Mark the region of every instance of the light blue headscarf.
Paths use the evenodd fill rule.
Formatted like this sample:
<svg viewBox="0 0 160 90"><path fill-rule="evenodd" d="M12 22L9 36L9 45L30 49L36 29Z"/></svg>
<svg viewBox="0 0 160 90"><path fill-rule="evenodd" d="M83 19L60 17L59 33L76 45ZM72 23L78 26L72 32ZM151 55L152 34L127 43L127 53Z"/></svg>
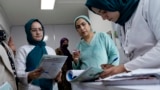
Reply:
<svg viewBox="0 0 160 90"><path fill-rule="evenodd" d="M98 9L110 11L115 12L113 11L118 11L120 12L120 16L118 20L115 22L121 25L122 25L126 24L124 23L127 22L132 15L136 9L138 5L139 1L140 0L87 0L85 5L93 12L94 12L92 9L92 7L98 8Z"/></svg>
<svg viewBox="0 0 160 90"><path fill-rule="evenodd" d="M90 20L87 16L83 15L79 15L81 16L77 16L74 20L74 24L76 27L76 24L77 20L81 18L85 20L87 22L88 22L89 25L91 25L91 21Z"/></svg>

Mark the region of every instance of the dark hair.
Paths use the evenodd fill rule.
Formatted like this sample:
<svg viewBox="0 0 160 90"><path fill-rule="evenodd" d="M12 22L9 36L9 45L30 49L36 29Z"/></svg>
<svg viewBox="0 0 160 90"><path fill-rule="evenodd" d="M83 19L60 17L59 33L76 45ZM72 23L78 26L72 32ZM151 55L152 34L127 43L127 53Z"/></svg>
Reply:
<svg viewBox="0 0 160 90"><path fill-rule="evenodd" d="M6 41L6 36L7 38L5 30L0 30L0 42L4 41L5 39Z"/></svg>
<svg viewBox="0 0 160 90"><path fill-rule="evenodd" d="M117 11L120 13L120 17L118 19L115 23L117 23L121 25L122 25L126 24L124 23L127 22L135 11L138 5L140 0L87 0L85 5L89 8L88 9L95 13L92 9L92 7L99 9L108 11L112 12Z"/></svg>
<svg viewBox="0 0 160 90"><path fill-rule="evenodd" d="M68 38L64 37L60 40L60 45L61 47L64 41L69 41Z"/></svg>

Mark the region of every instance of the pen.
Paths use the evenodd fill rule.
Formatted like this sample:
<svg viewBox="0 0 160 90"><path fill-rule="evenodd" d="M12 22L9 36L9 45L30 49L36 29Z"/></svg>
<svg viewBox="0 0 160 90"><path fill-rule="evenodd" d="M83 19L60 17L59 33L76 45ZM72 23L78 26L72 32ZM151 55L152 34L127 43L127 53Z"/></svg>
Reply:
<svg viewBox="0 0 160 90"><path fill-rule="evenodd" d="M118 58L117 56L112 62L111 64L113 64Z"/></svg>
<svg viewBox="0 0 160 90"><path fill-rule="evenodd" d="M99 78L99 75L104 71L102 71L97 73L93 76L96 77L95 79Z"/></svg>
<svg viewBox="0 0 160 90"><path fill-rule="evenodd" d="M50 73L46 71L42 72L47 74Z"/></svg>

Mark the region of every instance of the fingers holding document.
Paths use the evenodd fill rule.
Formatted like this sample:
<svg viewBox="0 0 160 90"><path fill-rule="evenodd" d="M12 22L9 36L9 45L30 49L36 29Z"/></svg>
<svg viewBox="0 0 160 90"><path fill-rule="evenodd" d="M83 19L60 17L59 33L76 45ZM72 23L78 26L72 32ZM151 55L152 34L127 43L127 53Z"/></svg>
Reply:
<svg viewBox="0 0 160 90"><path fill-rule="evenodd" d="M43 70L42 68L38 68L28 74L28 80L30 81L34 79L36 79L42 74Z"/></svg>
<svg viewBox="0 0 160 90"><path fill-rule="evenodd" d="M62 78L61 80L62 76L62 71L61 71L57 74L56 78L54 78L55 81L59 83L62 82Z"/></svg>
<svg viewBox="0 0 160 90"><path fill-rule="evenodd" d="M73 60L76 64L77 63L80 57L80 51L78 50L74 50L72 56L73 56Z"/></svg>
<svg viewBox="0 0 160 90"><path fill-rule="evenodd" d="M107 64L102 64L101 67L103 69L108 69L114 66L115 65Z"/></svg>
<svg viewBox="0 0 160 90"><path fill-rule="evenodd" d="M125 65L120 65L118 66L113 66L107 69L104 69L104 70L100 75L101 78L105 78L110 76L113 75L124 72L128 72L127 71L124 66Z"/></svg>

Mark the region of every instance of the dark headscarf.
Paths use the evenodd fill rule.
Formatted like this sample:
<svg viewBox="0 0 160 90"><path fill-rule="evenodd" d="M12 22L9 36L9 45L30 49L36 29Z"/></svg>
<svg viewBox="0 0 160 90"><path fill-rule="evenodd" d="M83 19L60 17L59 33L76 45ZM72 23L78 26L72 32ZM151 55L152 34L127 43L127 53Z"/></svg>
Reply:
<svg viewBox="0 0 160 90"><path fill-rule="evenodd" d="M110 12L118 11L120 12L120 16L118 20L115 22L121 25L122 25L126 24L124 23L128 21L136 9L138 5L139 1L140 0L87 0L86 4L85 4L88 8L89 9L93 12L94 11L90 8L94 7L102 10L112 11Z"/></svg>
<svg viewBox="0 0 160 90"><path fill-rule="evenodd" d="M35 45L35 47L31 50L26 59L26 71L28 72L33 70L37 68L40 62L43 55L43 54L47 54L46 47L45 49L46 43L43 41L44 37L44 32L45 34L44 28L41 22L37 19L30 19L25 25L25 30L27 38L28 43L32 45ZM33 39L31 32L31 27L34 22L36 22L40 23L43 30L43 37L41 41L37 41ZM32 84L36 85L41 87L41 90L52 90L52 86L53 82L52 84L52 79L36 79L32 81Z"/></svg>
<svg viewBox="0 0 160 90"><path fill-rule="evenodd" d="M25 25L25 31L27 36L27 40L29 44L33 45L37 45L45 42L43 42L45 32L44 29L44 27L41 22L37 19L30 19ZM37 22L40 23L43 30L43 37L41 41L35 41L32 36L31 33L31 27L33 22Z"/></svg>
<svg viewBox="0 0 160 90"><path fill-rule="evenodd" d="M64 39L63 37L60 41L60 47L62 48L63 47L63 43L66 41L70 42L69 41L68 39L64 37Z"/></svg>
<svg viewBox="0 0 160 90"><path fill-rule="evenodd" d="M72 68L72 59L73 61L72 56L70 52L67 47L69 46L65 47L67 46L64 47L62 44L66 41L70 42L69 41L67 37L66 39L65 37L61 39L60 42L60 47L64 55L68 56L68 57L65 63L67 64L67 70L73 69ZM61 69L64 70L66 70L66 68Z"/></svg>
<svg viewBox="0 0 160 90"><path fill-rule="evenodd" d="M29 63L29 67L28 70L31 71L35 69L36 67L37 69L37 64L39 63L41 58L43 55L43 54L47 54L45 47L46 43L45 45L45 42L43 42L44 34L44 28L40 21L37 19L30 19L25 25L25 30L27 38L28 43L32 45L36 45L35 46L28 55L27 58L27 62L28 60L27 67ZM31 32L31 27L33 23L34 22L39 22L41 24L43 31L43 37L41 41L37 41L33 39ZM31 64L30 62L31 60ZM31 66L32 65L34 66Z"/></svg>

